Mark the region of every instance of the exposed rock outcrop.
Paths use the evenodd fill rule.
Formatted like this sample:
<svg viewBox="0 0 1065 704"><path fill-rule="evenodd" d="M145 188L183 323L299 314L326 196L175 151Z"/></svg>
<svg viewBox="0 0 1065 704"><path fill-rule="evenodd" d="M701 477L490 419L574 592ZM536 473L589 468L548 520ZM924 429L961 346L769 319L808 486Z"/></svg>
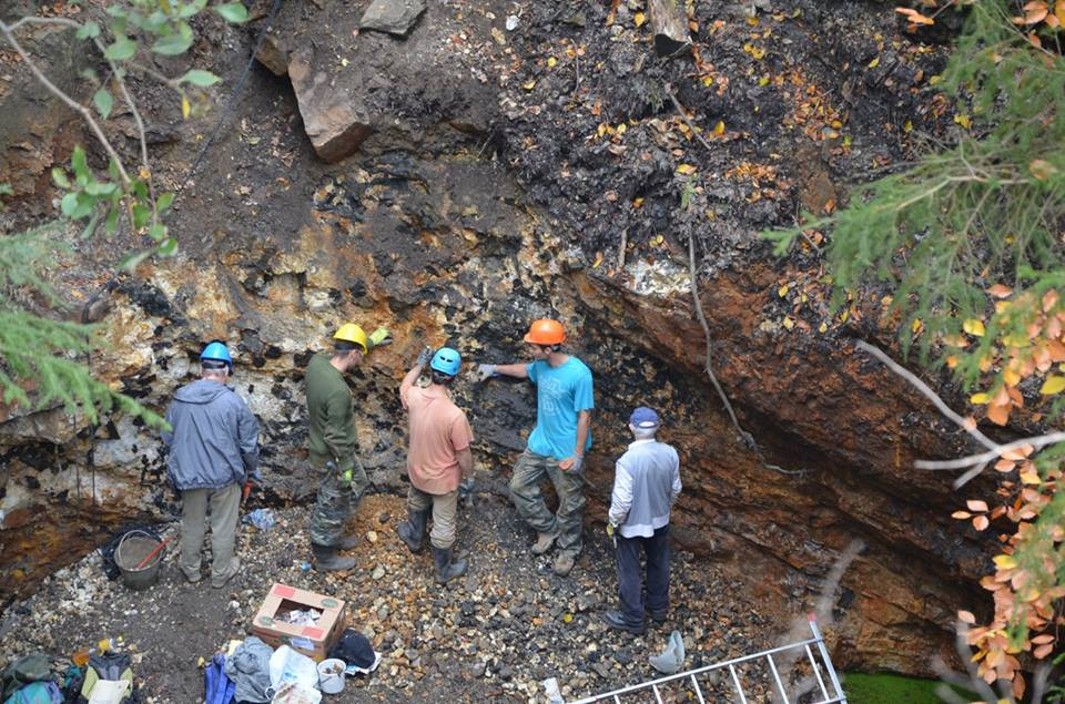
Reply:
<svg viewBox="0 0 1065 704"><path fill-rule="evenodd" d="M507 29L513 2L432 3L405 40L372 31L352 36L357 11L285 2L266 64L293 85L259 74L242 109L241 129L219 140L192 191L179 195L172 223L183 245L178 257L149 264L114 289L100 326L110 350L91 361L98 373L161 412L174 388L187 379L203 339L222 337L237 353L235 385L262 420L267 491L278 500L300 500L315 490L305 470L302 369L340 322L391 327L396 343L374 352L353 379L364 461L376 491L399 491L405 433L397 382L424 344L456 346L470 362L517 360L528 320L549 314L565 320L576 352L597 374L596 450L589 459L589 531L600 527L629 408L642 402L660 407L682 456L686 488L675 523L678 543L747 577L750 598L782 618L810 606L835 559L858 537L867 546L833 596L838 622L830 633L837 665L927 674L934 655L950 656L954 610L982 603L975 581L986 567L987 547L949 516L956 502L947 476L912 471L913 458L943 455L962 447L960 437L886 371L851 352L848 335L879 336L874 311L845 325L792 292L818 279L816 260L781 265L754 236L760 227L789 221L794 199L821 206L836 195L830 177L858 178L870 159L902 155L904 144L885 137L876 90L904 110L914 99L900 76L868 77L868 103L832 106L830 96L848 76L813 59L814 52L862 72L877 47L843 43L817 5L763 21L774 30L757 41L790 48L771 67L788 81L747 81L748 70L770 70L743 47L751 41L745 17L722 10L696 20L715 35L697 66L679 61L652 63L649 41L623 3L610 22L597 4L577 23L559 5L523 3L521 22ZM172 499L162 485L160 444L152 433L122 417L94 429L56 409L33 413L9 408L0 428L3 596L29 589L42 572L103 537L120 517L163 515ZM478 434L477 457L482 472L506 472L534 417L534 403L525 384L465 381L457 390ZM693 307L685 231L698 239L699 300L709 322L713 367L745 426L765 451L765 462L740 441L705 374L706 339ZM81 301L95 294L110 258L99 251L77 257L60 253L56 274ZM822 142L818 112L839 118L846 107L854 146L837 154ZM849 6L838 9L892 37L895 20ZM693 183L678 177L678 165L694 163L708 178ZM172 153L177 171L196 145L183 144ZM0 144L8 164L18 144ZM911 61L939 60L927 51Z"/></svg>

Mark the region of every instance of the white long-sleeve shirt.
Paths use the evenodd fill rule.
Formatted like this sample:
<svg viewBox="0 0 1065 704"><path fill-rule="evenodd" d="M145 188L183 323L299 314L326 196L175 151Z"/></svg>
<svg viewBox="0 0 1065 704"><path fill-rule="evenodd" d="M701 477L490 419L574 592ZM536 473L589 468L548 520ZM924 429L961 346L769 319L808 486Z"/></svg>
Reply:
<svg viewBox="0 0 1065 704"><path fill-rule="evenodd" d="M682 488L679 470L679 456L672 446L653 439L645 439L632 442L626 453L617 460L615 478L608 518L611 523L618 526L622 537L651 537L655 530L669 524L671 508Z"/></svg>

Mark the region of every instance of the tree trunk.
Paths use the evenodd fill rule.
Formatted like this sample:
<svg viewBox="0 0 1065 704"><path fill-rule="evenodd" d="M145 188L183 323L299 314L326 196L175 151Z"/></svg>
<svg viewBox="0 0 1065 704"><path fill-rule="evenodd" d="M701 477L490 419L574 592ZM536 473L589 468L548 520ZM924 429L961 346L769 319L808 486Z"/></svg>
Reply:
<svg viewBox="0 0 1065 704"><path fill-rule="evenodd" d="M691 40L686 13L683 0L649 0L648 4L651 21L654 29L654 46L657 55L661 57L672 57L687 49L691 46Z"/></svg>

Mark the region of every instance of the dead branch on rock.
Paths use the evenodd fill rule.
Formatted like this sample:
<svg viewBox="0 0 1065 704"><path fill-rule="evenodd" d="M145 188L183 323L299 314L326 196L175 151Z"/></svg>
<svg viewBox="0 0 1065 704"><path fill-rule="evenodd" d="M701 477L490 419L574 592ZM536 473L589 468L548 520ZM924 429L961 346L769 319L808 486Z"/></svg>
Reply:
<svg viewBox="0 0 1065 704"><path fill-rule="evenodd" d="M713 371L712 356L712 350L713 340L709 325L702 307L697 282L697 273L695 253L695 239L694 234L689 234L689 272L696 316L704 333L705 343L705 353L704 368L709 378L724 406L732 423L745 446L756 453L764 467L783 474L796 475L805 474L805 470L787 470L776 465L768 464L760 447L752 435L742 428L728 398Z"/></svg>
<svg viewBox="0 0 1065 704"><path fill-rule="evenodd" d="M919 460L914 463L916 468L934 470L970 469L954 481L954 488L960 488L982 472L990 462L1000 457L1007 452L1024 448L1036 449L1065 441L1065 432L1058 432L1040 436L1026 438L1001 445L989 438L978 430L971 421L967 421L951 409L946 404L935 392L916 376L893 361L880 349L859 339L855 344L857 348L867 352L886 365L891 371L900 376L933 402L941 413L987 448L986 452L956 459L939 461Z"/></svg>
<svg viewBox="0 0 1065 704"><path fill-rule="evenodd" d="M701 135L700 130L693 122L685 109L680 103L673 92L671 84L667 83L664 87L666 93L677 111L687 124L691 132L703 145L709 151L713 151L712 147L706 139Z"/></svg>

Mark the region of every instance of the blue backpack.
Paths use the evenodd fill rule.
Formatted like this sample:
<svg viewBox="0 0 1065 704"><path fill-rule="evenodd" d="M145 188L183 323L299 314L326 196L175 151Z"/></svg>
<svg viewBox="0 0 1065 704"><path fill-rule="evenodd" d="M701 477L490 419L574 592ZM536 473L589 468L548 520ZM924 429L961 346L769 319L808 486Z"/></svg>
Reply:
<svg viewBox="0 0 1065 704"><path fill-rule="evenodd" d="M235 693L236 685L224 672L225 654L220 652L215 654L205 668L205 704L233 704Z"/></svg>

